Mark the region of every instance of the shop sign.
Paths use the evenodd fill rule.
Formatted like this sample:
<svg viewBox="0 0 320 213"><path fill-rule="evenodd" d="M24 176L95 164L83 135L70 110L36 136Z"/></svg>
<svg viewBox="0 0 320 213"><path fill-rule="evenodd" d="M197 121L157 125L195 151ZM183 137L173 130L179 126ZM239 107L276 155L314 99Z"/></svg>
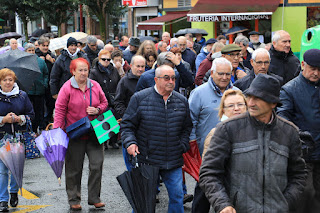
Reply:
<svg viewBox="0 0 320 213"><path fill-rule="evenodd" d="M271 17L271 15L218 15L220 16L214 15L188 15L188 21L191 22L215 22L234 21L245 21L259 19L270 19Z"/></svg>
<svg viewBox="0 0 320 213"><path fill-rule="evenodd" d="M143 7L147 6L147 0L122 0L122 5L125 6L127 5L129 7Z"/></svg>

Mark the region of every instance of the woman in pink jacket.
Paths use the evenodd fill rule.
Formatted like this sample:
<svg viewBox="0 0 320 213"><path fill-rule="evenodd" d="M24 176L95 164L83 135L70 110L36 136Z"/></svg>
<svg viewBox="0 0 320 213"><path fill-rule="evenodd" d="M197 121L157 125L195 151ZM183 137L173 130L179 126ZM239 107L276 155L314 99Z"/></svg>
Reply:
<svg viewBox="0 0 320 213"><path fill-rule="evenodd" d="M103 91L97 82L88 78L89 70L90 66L88 61L82 58L72 60L70 67L70 71L73 76L63 85L59 92L55 107L54 128L58 128L59 127L63 129L84 117L88 116L91 121L106 110L108 103ZM104 151L103 144L100 145L93 131L76 139L70 139L66 155L65 163L66 189L71 210L81 210L81 179L85 154L87 154L89 161L89 170L90 168L88 183L88 204L100 208L105 206L105 204L101 202L100 197L102 172L104 156ZM92 90L91 94L92 100L92 104L90 107L90 84Z"/></svg>

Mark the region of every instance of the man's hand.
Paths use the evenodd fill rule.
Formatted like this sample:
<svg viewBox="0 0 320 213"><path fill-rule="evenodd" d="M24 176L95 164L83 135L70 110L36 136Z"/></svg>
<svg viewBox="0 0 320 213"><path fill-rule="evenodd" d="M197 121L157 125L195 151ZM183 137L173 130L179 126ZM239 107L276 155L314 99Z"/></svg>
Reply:
<svg viewBox="0 0 320 213"><path fill-rule="evenodd" d="M49 62L54 63L55 61L54 57L53 59L48 53L46 56L46 60L51 61Z"/></svg>
<svg viewBox="0 0 320 213"><path fill-rule="evenodd" d="M240 79L247 75L245 72L239 69L237 69L236 72L237 78Z"/></svg>
<svg viewBox="0 0 320 213"><path fill-rule="evenodd" d="M222 213L236 213L236 211L232 206L228 206L226 207L221 211L219 212Z"/></svg>
<svg viewBox="0 0 320 213"><path fill-rule="evenodd" d="M123 66L122 65L120 62L116 62L115 65L116 69L120 70L119 69Z"/></svg>
<svg viewBox="0 0 320 213"><path fill-rule="evenodd" d="M141 153L138 151L138 146L135 144L131 144L127 149L127 151L129 155L133 155L135 158L136 153L139 154Z"/></svg>
<svg viewBox="0 0 320 213"><path fill-rule="evenodd" d="M57 99L58 95L58 94L51 96L55 99Z"/></svg>
<svg viewBox="0 0 320 213"><path fill-rule="evenodd" d="M170 60L175 66L179 65L180 63L180 61L178 57L176 57L176 55L174 53L170 52L169 51L166 55L166 59Z"/></svg>

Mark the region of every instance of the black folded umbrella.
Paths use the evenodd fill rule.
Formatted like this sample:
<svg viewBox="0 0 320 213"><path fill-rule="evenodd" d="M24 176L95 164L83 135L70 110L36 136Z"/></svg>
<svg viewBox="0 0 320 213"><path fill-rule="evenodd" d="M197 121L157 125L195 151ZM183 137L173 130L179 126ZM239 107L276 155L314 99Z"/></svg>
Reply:
<svg viewBox="0 0 320 213"><path fill-rule="evenodd" d="M33 85L33 82L38 78L41 73L37 60L37 56L35 54L31 54L17 49L15 50L9 50L2 54L0 54L0 69L4 68L8 68L14 71L19 81L26 91L30 90Z"/></svg>
<svg viewBox="0 0 320 213"><path fill-rule="evenodd" d="M135 213L155 213L156 198L157 188L159 173L159 168L148 165L140 165L139 167L131 169L133 171L127 171L117 177L117 179L129 202Z"/></svg>
<svg viewBox="0 0 320 213"><path fill-rule="evenodd" d="M202 34L204 36L208 35L207 31L203 29L193 28L185 28L187 29L182 29L177 31L175 34L175 36L184 36L184 35L189 33L193 34L194 37L197 34Z"/></svg>
<svg viewBox="0 0 320 213"><path fill-rule="evenodd" d="M1 34L0 37L0 43L2 43L7 39L15 38L16 39L21 38L21 35L15 32L9 32L7 33Z"/></svg>
<svg viewBox="0 0 320 213"><path fill-rule="evenodd" d="M44 34L47 33L48 33L48 31L44 29L39 29L35 30L32 34L32 37L39 37Z"/></svg>

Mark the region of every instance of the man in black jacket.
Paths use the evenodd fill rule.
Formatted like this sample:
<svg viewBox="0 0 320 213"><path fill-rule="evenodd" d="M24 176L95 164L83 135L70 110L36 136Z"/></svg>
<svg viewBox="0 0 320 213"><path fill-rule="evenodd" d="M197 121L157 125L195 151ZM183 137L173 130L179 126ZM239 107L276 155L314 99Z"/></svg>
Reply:
<svg viewBox="0 0 320 213"><path fill-rule="evenodd" d="M52 68L55 62L55 56L49 49L50 40L48 37L42 36L41 36L37 42L38 42L39 47L35 51L36 55L44 60L47 66L49 74L48 82L50 82L50 76ZM44 119L46 124L52 122L52 118L53 112L55 105L55 99L52 98L50 90L50 85L48 85L45 90L45 104L47 108L47 112Z"/></svg>
<svg viewBox="0 0 320 213"><path fill-rule="evenodd" d="M156 68L155 82L155 86L136 93L132 96L127 109L123 117L121 125L123 144L129 154L134 156L138 153L138 162L152 165L159 168L159 174L166 186L169 196L169 203L168 212L184 213L183 201L182 172L183 159L182 154L186 152L190 148L189 143L189 137L192 126L188 103L185 97L174 90L175 84L175 72L170 66L164 65Z"/></svg>
<svg viewBox="0 0 320 213"><path fill-rule="evenodd" d="M131 70L129 70L126 74L119 82L117 86L114 103L115 105L115 109L120 118L123 116L128 105L131 97L134 93L135 92L137 83L141 75L144 73L145 69L146 60L143 56L137 55L132 57L131 64Z"/></svg>
<svg viewBox="0 0 320 213"><path fill-rule="evenodd" d="M269 52L270 54L271 59L271 63L269 69L270 72L277 75L282 77L283 79L283 84L285 84L292 79L299 75L301 68L299 59L295 56L291 50L291 38L289 33L283 30L280 30L275 32L274 36L272 38L272 46Z"/></svg>
<svg viewBox="0 0 320 213"><path fill-rule="evenodd" d="M224 213L244 213L253 212L257 213L270 212L288 212L294 208L304 189L306 181L307 174L304 161L301 156L301 144L297 127L291 123L275 114L274 109L280 102L279 96L280 92L280 84L278 80L272 76L263 74L259 74L254 80L248 89L244 92L247 96L248 113L243 114L227 120L217 125L214 136L212 137L209 148L204 157L200 171L200 178L199 182L215 212Z"/></svg>
<svg viewBox="0 0 320 213"><path fill-rule="evenodd" d="M269 52L265 49L263 48L259 48L252 53L252 57L250 61L251 65L252 65L253 69L250 70L249 74L240 79L239 79L234 83L234 87L235 86L244 92L247 88L248 89L255 77L259 74L269 74L271 73L268 73L268 69L270 64L270 56ZM282 82L282 78L273 74L271 74L272 76L277 77L281 84Z"/></svg>
<svg viewBox="0 0 320 213"><path fill-rule="evenodd" d="M67 49L63 49L60 56L59 56L54 64L50 77L50 84L51 94L55 100L57 98L59 91L63 84L72 77L71 73L70 72L70 66L71 60L81 57L84 58L90 63L90 62L85 53L84 53L77 48L77 41L75 38L71 37L67 40Z"/></svg>
<svg viewBox="0 0 320 213"><path fill-rule="evenodd" d="M92 65L94 59L97 58L99 53L101 49L102 48L98 47L97 42L97 38L95 36L91 35L87 37L87 44L85 48L83 48L83 49L87 55L87 56L90 61L89 61L91 66L91 63Z"/></svg>

